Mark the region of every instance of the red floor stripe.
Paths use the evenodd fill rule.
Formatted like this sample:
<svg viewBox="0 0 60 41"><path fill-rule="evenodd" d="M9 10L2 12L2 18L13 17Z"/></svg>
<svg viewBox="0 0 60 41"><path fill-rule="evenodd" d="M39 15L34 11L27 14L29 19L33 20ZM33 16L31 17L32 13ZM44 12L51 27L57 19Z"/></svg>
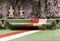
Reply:
<svg viewBox="0 0 60 41"><path fill-rule="evenodd" d="M18 31L5 34L0 35L0 39L1 38L13 35L25 32L30 31L28 30L22 30Z"/></svg>

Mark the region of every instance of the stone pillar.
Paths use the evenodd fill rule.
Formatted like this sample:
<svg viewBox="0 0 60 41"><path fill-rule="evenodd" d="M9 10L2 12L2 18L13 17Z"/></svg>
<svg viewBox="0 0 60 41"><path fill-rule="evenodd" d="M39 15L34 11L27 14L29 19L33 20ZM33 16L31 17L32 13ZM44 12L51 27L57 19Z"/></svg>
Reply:
<svg viewBox="0 0 60 41"><path fill-rule="evenodd" d="M2 18L2 5L0 5L0 18Z"/></svg>
<svg viewBox="0 0 60 41"><path fill-rule="evenodd" d="M8 11L7 3L5 2L6 3L2 3L2 21L1 19L2 25L1 26L5 28L6 21L7 17Z"/></svg>
<svg viewBox="0 0 60 41"><path fill-rule="evenodd" d="M2 19L5 20L7 19L8 10L7 3L3 3L2 10L2 17L3 15Z"/></svg>
<svg viewBox="0 0 60 41"><path fill-rule="evenodd" d="M14 10L12 6L10 6L9 13L9 18L14 18L14 14L13 16Z"/></svg>
<svg viewBox="0 0 60 41"><path fill-rule="evenodd" d="M38 9L38 12L37 10L38 17L43 19L46 18L45 9L46 6L45 1L47 0L39 0L38 3L38 7L37 5Z"/></svg>
<svg viewBox="0 0 60 41"><path fill-rule="evenodd" d="M20 12L19 10L20 16L20 18L24 18L25 16L24 15L24 11L22 7L20 7Z"/></svg>
<svg viewBox="0 0 60 41"><path fill-rule="evenodd" d="M46 4L47 6L46 10L47 9L46 13L47 11L47 15L49 15L51 19L52 18L56 18L56 17L58 13L58 11L57 0L47 0Z"/></svg>
<svg viewBox="0 0 60 41"><path fill-rule="evenodd" d="M59 20L60 18L60 0L58 0L58 7L59 11L58 16L59 14Z"/></svg>

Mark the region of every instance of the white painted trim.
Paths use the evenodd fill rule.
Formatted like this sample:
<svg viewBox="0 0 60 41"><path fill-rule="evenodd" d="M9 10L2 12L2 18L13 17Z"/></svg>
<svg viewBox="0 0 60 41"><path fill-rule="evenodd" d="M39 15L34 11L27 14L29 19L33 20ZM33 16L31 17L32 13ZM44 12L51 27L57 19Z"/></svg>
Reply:
<svg viewBox="0 0 60 41"><path fill-rule="evenodd" d="M39 19L38 25L39 24L46 24L47 23L47 19Z"/></svg>
<svg viewBox="0 0 60 41"><path fill-rule="evenodd" d="M30 23L10 23L13 24L32 24Z"/></svg>
<svg viewBox="0 0 60 41"><path fill-rule="evenodd" d="M31 31L27 31L29 32L20 33L15 35L7 36L9 37L0 38L0 41L8 41L14 39L25 36L26 35L33 34L31 33L39 32L39 30L33 30Z"/></svg>
<svg viewBox="0 0 60 41"><path fill-rule="evenodd" d="M13 25L20 25L29 24L33 24L33 26L42 26L42 24L51 24L49 23L10 23Z"/></svg>
<svg viewBox="0 0 60 41"><path fill-rule="evenodd" d="M6 19L9 20L32 20L30 19Z"/></svg>
<svg viewBox="0 0 60 41"><path fill-rule="evenodd" d="M35 24L32 25L34 26L42 26L42 23L37 24L39 23ZM51 23L47 23L45 24L49 24ZM43 24L44 24L44 23L43 22Z"/></svg>
<svg viewBox="0 0 60 41"><path fill-rule="evenodd" d="M6 19L9 20L32 20L30 19ZM60 19L47 19L50 20L60 20ZM0 20L2 20L1 18Z"/></svg>

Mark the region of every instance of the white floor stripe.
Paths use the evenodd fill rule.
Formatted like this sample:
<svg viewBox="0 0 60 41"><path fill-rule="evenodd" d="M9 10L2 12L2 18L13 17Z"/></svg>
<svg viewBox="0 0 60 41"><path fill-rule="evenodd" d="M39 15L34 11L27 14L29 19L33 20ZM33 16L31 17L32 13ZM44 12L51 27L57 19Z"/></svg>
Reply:
<svg viewBox="0 0 60 41"><path fill-rule="evenodd" d="M21 33L14 35L2 38L0 38L0 41L7 41L17 38L27 35L37 32L39 32L39 30L31 30L33 31L29 31L27 32Z"/></svg>

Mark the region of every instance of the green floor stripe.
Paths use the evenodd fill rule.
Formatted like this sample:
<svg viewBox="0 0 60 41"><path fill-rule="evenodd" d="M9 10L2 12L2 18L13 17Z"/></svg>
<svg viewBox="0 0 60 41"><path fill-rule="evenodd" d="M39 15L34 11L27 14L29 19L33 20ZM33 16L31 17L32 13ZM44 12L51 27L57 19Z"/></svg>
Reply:
<svg viewBox="0 0 60 41"><path fill-rule="evenodd" d="M12 40L9 41L60 41L60 29L58 30L51 30L41 31L37 33L36 33L26 36Z"/></svg>

